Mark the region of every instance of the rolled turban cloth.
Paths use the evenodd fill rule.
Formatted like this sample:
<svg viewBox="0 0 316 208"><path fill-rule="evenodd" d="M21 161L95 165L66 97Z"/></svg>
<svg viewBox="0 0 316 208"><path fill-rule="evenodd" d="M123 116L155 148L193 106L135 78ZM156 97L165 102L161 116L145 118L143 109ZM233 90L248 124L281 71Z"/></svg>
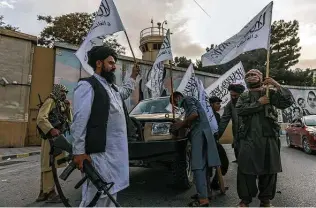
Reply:
<svg viewBox="0 0 316 208"><path fill-rule="evenodd" d="M56 100L61 100L63 95L63 94L68 93L68 90L65 85L59 84L54 84L53 87L52 93L50 94L50 98L51 97Z"/></svg>
<svg viewBox="0 0 316 208"><path fill-rule="evenodd" d="M256 83L260 82L261 84L263 77L263 76L261 72L257 69L252 69L247 72L245 77L247 78L245 79L247 83ZM248 75L252 74L255 76L250 76Z"/></svg>
<svg viewBox="0 0 316 208"><path fill-rule="evenodd" d="M96 61L100 60L104 60L110 56L112 56L116 62L117 60L117 53L111 48L107 46L94 46L90 51L89 50L87 54L88 56L88 63L95 71L96 67Z"/></svg>

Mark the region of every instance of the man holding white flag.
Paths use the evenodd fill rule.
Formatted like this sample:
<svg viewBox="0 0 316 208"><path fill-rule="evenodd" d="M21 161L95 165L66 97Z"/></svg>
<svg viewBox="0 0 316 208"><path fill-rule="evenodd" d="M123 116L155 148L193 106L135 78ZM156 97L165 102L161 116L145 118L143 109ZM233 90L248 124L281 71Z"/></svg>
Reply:
<svg viewBox="0 0 316 208"><path fill-rule="evenodd" d="M270 44L270 34L272 14L273 2L271 2L258 14L238 33L224 42L209 51L203 55L201 59L203 67L208 66L219 65L224 64L234 59L243 53L254 50L263 48L269 50Z"/></svg>
<svg viewBox="0 0 316 208"><path fill-rule="evenodd" d="M93 46L99 46L103 44L103 39L106 35L110 35L119 31L125 31L125 30L120 17L113 0L102 0L98 11L96 15L95 20L87 36L82 44L75 54L80 61L83 67L91 76L94 72L93 68L88 64L88 57L87 52L91 50Z"/></svg>
<svg viewBox="0 0 316 208"><path fill-rule="evenodd" d="M124 29L116 8L112 0L102 0L96 19L85 41L76 54L86 71L94 75L80 80L74 92L74 118L71 127L71 134L73 138L73 148L74 162L81 171L83 168L83 161L88 160L102 177L105 181L115 183L109 192L115 200L118 192L129 186L129 170L128 147L127 137L128 127L128 112L124 102L131 94L135 88L136 78L139 73L139 69L137 65L134 66L130 78L126 79L121 88L114 84L116 79L115 75L117 56L116 52L111 48L104 46L94 46L90 49L92 39L107 34ZM88 179L82 186L82 199L80 207L86 207L90 203L98 190ZM102 194L96 205L98 207L110 207L115 205L106 194Z"/></svg>
<svg viewBox="0 0 316 208"><path fill-rule="evenodd" d="M164 73L164 66L163 62L167 60L173 60L173 58L170 41L170 31L169 28L165 37L162 45L155 61L151 70L150 75L150 79L146 85L151 91L152 92L152 96L153 98L160 97L162 92Z"/></svg>

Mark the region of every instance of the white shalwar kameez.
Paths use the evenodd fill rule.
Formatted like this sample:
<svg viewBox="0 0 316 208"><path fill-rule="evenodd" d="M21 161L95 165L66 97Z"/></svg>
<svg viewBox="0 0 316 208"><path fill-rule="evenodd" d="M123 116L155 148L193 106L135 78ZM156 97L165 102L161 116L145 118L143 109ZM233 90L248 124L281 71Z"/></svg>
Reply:
<svg viewBox="0 0 316 208"><path fill-rule="evenodd" d="M135 88L136 81L134 79L130 78L124 82L122 87L118 88L119 92L115 91L106 81L104 78L96 74L94 75L107 91L110 99L110 105L107 129L106 138L107 136L105 151L101 153L89 154L92 160L92 164L104 179L105 181L116 183L109 191L112 196L116 198L118 192L128 187L129 185L129 169L128 146L126 120L122 103L122 99L127 99L131 94ZM85 146L86 126L88 122L94 97L94 92L92 87L87 81L80 81L74 92L74 116L73 123L71 127L71 134L74 139L73 144L73 155L85 154ZM90 181L86 181L82 187L82 199L80 207L86 207L95 195L97 190ZM114 205L106 195L102 195L97 203L96 207L112 207Z"/></svg>

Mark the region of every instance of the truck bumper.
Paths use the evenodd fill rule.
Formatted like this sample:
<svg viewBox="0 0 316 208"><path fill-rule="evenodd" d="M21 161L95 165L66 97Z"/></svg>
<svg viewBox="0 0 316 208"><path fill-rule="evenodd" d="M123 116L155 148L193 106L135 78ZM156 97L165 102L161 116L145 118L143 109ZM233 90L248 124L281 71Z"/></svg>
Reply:
<svg viewBox="0 0 316 208"><path fill-rule="evenodd" d="M177 154L181 149L183 150L186 146L187 138L184 139L174 140L148 141L150 142L129 142L128 144L129 148L129 159L132 160L145 160L155 158L160 158L164 156L168 156L170 159L170 155Z"/></svg>

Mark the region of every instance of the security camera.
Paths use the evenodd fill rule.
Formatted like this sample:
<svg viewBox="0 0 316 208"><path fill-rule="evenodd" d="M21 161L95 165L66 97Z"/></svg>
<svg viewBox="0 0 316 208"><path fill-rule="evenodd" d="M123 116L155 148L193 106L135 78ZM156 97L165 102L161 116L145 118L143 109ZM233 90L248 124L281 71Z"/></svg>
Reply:
<svg viewBox="0 0 316 208"><path fill-rule="evenodd" d="M2 77L2 80L6 83L4 84L9 84L9 83L5 77Z"/></svg>

